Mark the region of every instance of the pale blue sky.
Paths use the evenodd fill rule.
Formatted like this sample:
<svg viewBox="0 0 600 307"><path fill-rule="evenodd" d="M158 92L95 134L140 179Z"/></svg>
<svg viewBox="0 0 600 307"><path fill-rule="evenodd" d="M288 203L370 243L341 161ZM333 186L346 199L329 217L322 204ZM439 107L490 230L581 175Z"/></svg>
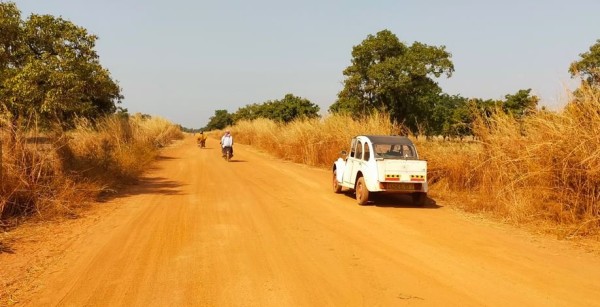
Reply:
<svg viewBox="0 0 600 307"><path fill-rule="evenodd" d="M97 47L101 62L121 85L125 99L122 105L132 111L161 116L190 128L202 128L217 108L234 112L244 105L282 98L287 92L305 98L320 106L323 113L333 103L342 87L343 69L350 64L352 48L370 35L387 28L409 45L416 41L432 45L445 45L451 53L456 71L451 78L438 80L444 92L471 97L499 99L520 89L532 88L533 93L541 97L542 104L556 109L565 103L566 88L574 85L567 71L568 66L600 38L600 0L563 1L555 0L453 1L401 1L383 0L361 1L308 0L302 1L269 0L227 1L181 0L159 1L110 0L98 1L68 0L22 0L16 2L25 17L31 13L61 16L99 36Z"/></svg>

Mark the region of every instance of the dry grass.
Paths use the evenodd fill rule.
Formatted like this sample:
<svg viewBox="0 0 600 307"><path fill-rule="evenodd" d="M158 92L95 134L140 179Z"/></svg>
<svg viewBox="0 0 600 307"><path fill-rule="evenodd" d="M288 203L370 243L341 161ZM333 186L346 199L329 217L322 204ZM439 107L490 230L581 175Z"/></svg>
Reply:
<svg viewBox="0 0 600 307"><path fill-rule="evenodd" d="M286 125L278 124L268 119L260 119L253 121L243 121L231 128L237 142L248 144L266 151L278 157L295 162L316 166L329 166L333 160L339 156L340 150L348 150L348 140L353 136L360 133L381 134L392 134L400 129L389 124L389 117L384 114L376 114L368 118L357 122L348 116L335 115L322 119L308 119L296 121Z"/></svg>
<svg viewBox="0 0 600 307"><path fill-rule="evenodd" d="M555 233L560 236L590 236L600 234L600 94L593 90L584 90L578 102L570 104L560 112L541 111L520 121L500 112L487 119L478 119L474 128L478 141L462 141L416 140L421 156L428 161L430 189L436 197L450 198L454 205L473 212L485 212L512 223L529 225L542 231ZM284 125L262 119L249 122L241 122L230 128L237 142L251 145L284 159L315 166L329 167L343 149L347 150L349 139L358 134L394 134L400 131L399 127L390 125L387 115L378 114L358 122L347 116L331 116L324 119L303 120Z"/></svg>
<svg viewBox="0 0 600 307"><path fill-rule="evenodd" d="M504 217L518 223L540 221L550 222L557 231L566 235L586 235L599 232L600 224L600 127L600 100L597 90L582 90L583 99L569 105L560 113L540 112L521 121L500 113L495 115L486 123L480 119L475 129L482 142L482 148L476 159L478 166L474 169L478 182L477 187L482 195L489 195L494 204L493 210Z"/></svg>
<svg viewBox="0 0 600 307"><path fill-rule="evenodd" d="M48 139L18 133L13 142L7 142L7 138L3 138L2 173L0 184L0 226L7 226L3 224L8 222L6 218L15 218L44 213L53 214L57 212L67 212L69 207L73 207L72 203L79 203L84 193L81 189L87 189L87 185L81 184L76 189L74 181L66 176L61 168L61 161L54 148L55 143L48 143Z"/></svg>
<svg viewBox="0 0 600 307"><path fill-rule="evenodd" d="M133 116L128 119L117 117L108 117L95 124L85 121L81 121L77 124L77 128L68 134L60 152L64 160L69 162L68 169L76 169L78 173L90 178L98 178L111 184L135 180L144 170L147 166L157 156L157 149L164 146L174 139L181 138L182 134L179 129L166 120L159 118L146 119L140 116Z"/></svg>
<svg viewBox="0 0 600 307"><path fill-rule="evenodd" d="M3 145L2 149L0 191L0 227L16 223L24 217L36 216L44 218L67 214L76 214L76 210L95 197L103 190L112 189L121 184L135 179L143 172L148 163L154 159L158 149L174 139L183 137L178 128L165 120L158 118L145 119L139 116L133 116L128 119L115 116L106 118L95 124L84 121L79 122L76 129L65 134L40 133L37 129L30 129L26 132L18 131L11 139L6 131L0 137Z"/></svg>

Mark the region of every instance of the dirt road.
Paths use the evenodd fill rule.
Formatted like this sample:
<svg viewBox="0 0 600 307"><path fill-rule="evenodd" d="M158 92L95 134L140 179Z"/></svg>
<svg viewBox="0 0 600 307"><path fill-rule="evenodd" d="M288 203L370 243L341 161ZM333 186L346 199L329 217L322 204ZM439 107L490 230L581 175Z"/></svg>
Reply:
<svg viewBox="0 0 600 307"><path fill-rule="evenodd" d="M328 171L275 160L265 154L238 144L233 161L229 163L220 158L217 141L209 139L205 150L197 148L190 137L181 144L165 150L160 159L140 183L115 200L119 204L105 217L82 231L62 249L60 258L47 266L28 294L18 301L29 306L390 306L406 305L427 306L600 306L600 260L597 256L568 248L566 244L551 239L537 238L507 227L466 216L432 200L426 208L412 207L408 201L384 198L372 206L361 207L349 196L333 194L330 189L330 175Z"/></svg>

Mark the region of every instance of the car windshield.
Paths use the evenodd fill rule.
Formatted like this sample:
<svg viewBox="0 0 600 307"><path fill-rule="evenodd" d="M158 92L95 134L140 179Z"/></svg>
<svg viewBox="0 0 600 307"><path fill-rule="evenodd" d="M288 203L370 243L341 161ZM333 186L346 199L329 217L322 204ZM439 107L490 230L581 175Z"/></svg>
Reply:
<svg viewBox="0 0 600 307"><path fill-rule="evenodd" d="M413 146L406 144L374 144L375 158L394 159L417 159L416 153Z"/></svg>

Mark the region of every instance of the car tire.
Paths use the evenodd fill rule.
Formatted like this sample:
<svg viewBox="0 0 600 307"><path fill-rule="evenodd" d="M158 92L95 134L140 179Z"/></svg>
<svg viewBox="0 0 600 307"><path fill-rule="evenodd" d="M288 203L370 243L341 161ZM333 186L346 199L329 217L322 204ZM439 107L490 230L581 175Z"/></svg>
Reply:
<svg viewBox="0 0 600 307"><path fill-rule="evenodd" d="M413 193L412 196L413 203L415 206L419 206L422 207L426 205L427 197L427 193L419 192L417 193Z"/></svg>
<svg viewBox="0 0 600 307"><path fill-rule="evenodd" d="M356 199L359 205L363 206L367 204L368 202L369 195L369 191L367 188L363 177L358 178L358 179L356 183L356 187L355 191Z"/></svg>
<svg viewBox="0 0 600 307"><path fill-rule="evenodd" d="M342 189L342 187L337 180L337 170L334 169L333 172L332 180L333 184L333 189L334 193L341 193Z"/></svg>

